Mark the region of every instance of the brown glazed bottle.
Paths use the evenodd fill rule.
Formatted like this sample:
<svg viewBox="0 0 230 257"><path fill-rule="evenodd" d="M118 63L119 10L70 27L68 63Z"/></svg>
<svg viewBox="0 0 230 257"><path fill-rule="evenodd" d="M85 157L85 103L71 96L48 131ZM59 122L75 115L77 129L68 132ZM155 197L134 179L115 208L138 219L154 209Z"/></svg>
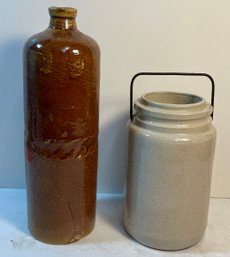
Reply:
<svg viewBox="0 0 230 257"><path fill-rule="evenodd" d="M75 20L77 9L65 7L50 7L49 11L51 18L48 29L31 37L26 43L24 49L24 91L25 113L25 138L28 215L28 223L31 234L37 239L45 243L58 244L70 243L78 240L90 233L94 227L95 219L96 187L98 144L98 118L100 50L97 44L94 40L77 30Z"/></svg>

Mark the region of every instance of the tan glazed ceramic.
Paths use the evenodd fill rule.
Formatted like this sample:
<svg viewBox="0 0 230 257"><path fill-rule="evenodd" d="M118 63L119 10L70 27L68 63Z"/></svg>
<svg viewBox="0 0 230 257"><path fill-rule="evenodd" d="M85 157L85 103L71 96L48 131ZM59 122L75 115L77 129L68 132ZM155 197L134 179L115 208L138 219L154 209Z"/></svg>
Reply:
<svg viewBox="0 0 230 257"><path fill-rule="evenodd" d="M26 167L28 206L28 221L31 234L39 240L47 243L58 244L70 243L78 240L90 233L94 227L95 217L96 183L98 146L98 117L100 52L97 44L93 39L78 31L75 21L77 9L62 7L50 7L49 12L51 17L48 29L31 37L25 44L24 53L24 87L25 109L25 133Z"/></svg>
<svg viewBox="0 0 230 257"><path fill-rule="evenodd" d="M168 92L156 92L145 94L135 101L135 109L137 113L129 124L129 152L127 182L124 216L124 224L128 232L137 240L143 244L155 248L165 250L178 250L192 246L200 240L206 228L210 193L210 186L216 133L211 121L212 106L202 98L194 95Z"/></svg>

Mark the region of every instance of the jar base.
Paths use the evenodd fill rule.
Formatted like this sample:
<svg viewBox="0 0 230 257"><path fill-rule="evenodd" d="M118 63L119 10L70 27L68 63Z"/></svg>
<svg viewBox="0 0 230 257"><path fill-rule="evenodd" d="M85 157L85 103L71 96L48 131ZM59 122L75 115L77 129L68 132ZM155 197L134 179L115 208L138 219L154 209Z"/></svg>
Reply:
<svg viewBox="0 0 230 257"><path fill-rule="evenodd" d="M203 234L198 238L191 240L188 242L183 244L180 242L169 243L161 241L161 243L159 240L155 239L155 241L152 237L152 240L147 239L147 236L141 236L140 233L136 233L131 229L129 227L124 221L123 224L123 225L127 233L134 239L139 243L145 246L156 250L167 251L179 251L187 249L194 246L195 245L202 239L203 235Z"/></svg>

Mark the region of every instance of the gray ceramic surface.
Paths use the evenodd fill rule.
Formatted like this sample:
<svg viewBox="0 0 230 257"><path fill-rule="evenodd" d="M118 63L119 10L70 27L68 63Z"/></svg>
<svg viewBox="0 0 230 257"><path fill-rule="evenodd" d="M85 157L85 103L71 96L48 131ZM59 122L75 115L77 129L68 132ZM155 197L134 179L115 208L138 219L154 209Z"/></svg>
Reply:
<svg viewBox="0 0 230 257"><path fill-rule="evenodd" d="M143 244L155 248L165 250L177 250L189 247L198 242L204 233L207 223L212 168L215 146L216 133L211 121L212 106L201 97L187 94L165 92L147 93L135 101L135 109L137 113L132 122L129 122L129 141L128 164L125 206L124 211L124 225L128 232L137 240Z"/></svg>

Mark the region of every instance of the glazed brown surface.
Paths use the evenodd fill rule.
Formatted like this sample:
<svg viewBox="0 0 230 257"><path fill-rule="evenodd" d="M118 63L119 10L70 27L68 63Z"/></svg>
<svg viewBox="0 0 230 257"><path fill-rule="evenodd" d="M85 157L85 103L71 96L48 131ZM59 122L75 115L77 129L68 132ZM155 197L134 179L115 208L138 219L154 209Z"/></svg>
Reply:
<svg viewBox="0 0 230 257"><path fill-rule="evenodd" d="M32 37L26 42L24 50L24 84L25 118L26 171L28 204L28 221L31 234L40 241L56 244L69 243L77 240L90 233L94 226L95 217L96 184L98 145L97 141L98 133L99 70L100 54L99 47L95 41L77 30L75 22L76 10L72 8L55 8L50 8L51 21L48 29Z"/></svg>

